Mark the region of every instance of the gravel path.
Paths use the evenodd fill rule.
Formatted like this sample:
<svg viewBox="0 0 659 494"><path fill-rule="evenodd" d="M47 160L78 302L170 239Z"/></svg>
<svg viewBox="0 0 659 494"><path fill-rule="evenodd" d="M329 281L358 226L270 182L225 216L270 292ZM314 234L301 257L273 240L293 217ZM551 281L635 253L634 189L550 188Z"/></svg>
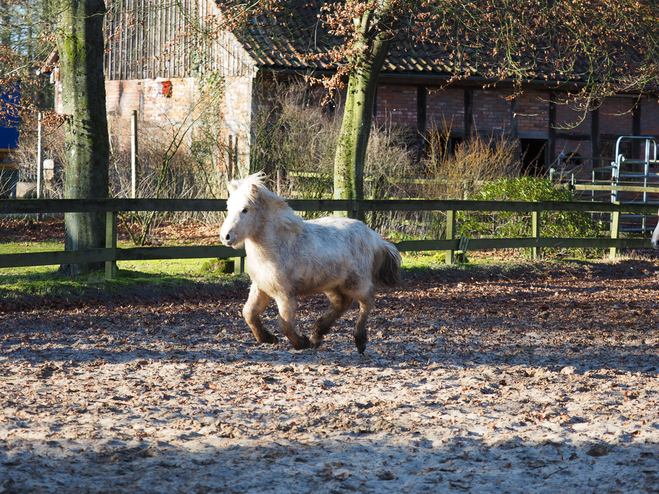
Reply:
<svg viewBox="0 0 659 494"><path fill-rule="evenodd" d="M350 336L356 310L340 321L319 350L294 351L284 339L276 346L256 345L240 314L246 291L225 292L215 301L55 307L0 312L0 493L276 493L559 492L634 493L659 492L659 270L656 264L629 265L612 273L575 272L505 280L445 280L430 275L407 279L405 288L380 295L370 323L370 340L365 356L358 355ZM325 303L318 297L302 302L298 320L304 332ZM272 306L265 317L271 326L277 319Z"/></svg>

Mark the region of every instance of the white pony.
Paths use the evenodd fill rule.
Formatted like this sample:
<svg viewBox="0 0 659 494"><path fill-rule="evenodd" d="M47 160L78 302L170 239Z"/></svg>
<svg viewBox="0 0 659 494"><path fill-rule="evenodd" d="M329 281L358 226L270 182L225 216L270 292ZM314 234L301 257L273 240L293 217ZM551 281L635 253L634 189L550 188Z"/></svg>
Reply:
<svg viewBox="0 0 659 494"><path fill-rule="evenodd" d="M228 183L230 196L227 202L227 215L220 232L222 244L236 248L245 245L247 270L252 281L249 296L242 313L258 343L277 343L277 338L263 327L260 316L271 299L275 299L279 312L279 326L282 333L287 336L295 349L318 348L332 325L349 307L354 299L358 300L360 309L354 333L355 344L360 353L364 352L367 340L366 327L367 318L374 306L376 287L392 287L397 284L401 259L396 247L359 221L345 218L329 217L306 221L297 216L284 200L264 187L265 174L261 172ZM297 302L296 297L324 292L332 305L313 325L311 339L296 332L295 325Z"/></svg>
<svg viewBox="0 0 659 494"><path fill-rule="evenodd" d="M652 236L651 241L652 244L654 249L659 249L659 219L658 221Z"/></svg>

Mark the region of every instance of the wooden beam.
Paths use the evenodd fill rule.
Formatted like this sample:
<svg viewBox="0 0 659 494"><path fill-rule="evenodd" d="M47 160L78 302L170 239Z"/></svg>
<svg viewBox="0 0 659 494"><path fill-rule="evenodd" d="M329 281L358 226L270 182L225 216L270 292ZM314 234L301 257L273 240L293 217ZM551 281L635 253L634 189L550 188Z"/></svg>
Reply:
<svg viewBox="0 0 659 494"><path fill-rule="evenodd" d="M591 125L590 148L590 156L595 157L600 155L600 116L599 107L591 111ZM592 167L596 167L600 165L593 164Z"/></svg>
<svg viewBox="0 0 659 494"><path fill-rule="evenodd" d="M470 140L472 132L474 123L473 108L473 88L464 88L464 126L465 140Z"/></svg>
<svg viewBox="0 0 659 494"><path fill-rule="evenodd" d="M417 86L417 131L421 136L425 137L427 124L426 120L427 102L427 90L425 86Z"/></svg>
<svg viewBox="0 0 659 494"><path fill-rule="evenodd" d="M548 131L547 153L547 160L546 162L547 166L552 167L557 160L556 145L556 124L557 126L556 117L556 96L554 92L551 92L549 96L548 123L547 133Z"/></svg>
<svg viewBox="0 0 659 494"><path fill-rule="evenodd" d="M641 106L641 100L637 99L634 104L632 111L632 135L638 136L642 135L641 116L642 107ZM641 159L641 144L642 144L640 140L632 140L632 159Z"/></svg>
<svg viewBox="0 0 659 494"><path fill-rule="evenodd" d="M539 208L543 210L597 212L611 212L616 211L633 214L656 215L656 205L651 204L633 203L618 204L602 202L576 201L544 201L536 203L517 201L424 200L418 199L385 199L356 201L344 200L300 200L286 201L296 211L355 211L402 211L504 211L531 212ZM141 211L226 211L226 200L222 199L99 199L95 200L81 199L43 199L37 200L7 199L0 201L0 214L27 214L76 212Z"/></svg>

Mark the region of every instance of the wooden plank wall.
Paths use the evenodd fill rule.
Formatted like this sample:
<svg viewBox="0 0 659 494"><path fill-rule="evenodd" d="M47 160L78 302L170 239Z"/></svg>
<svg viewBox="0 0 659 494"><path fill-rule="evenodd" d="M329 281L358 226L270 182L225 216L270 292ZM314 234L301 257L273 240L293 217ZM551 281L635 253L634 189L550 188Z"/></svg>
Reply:
<svg viewBox="0 0 659 494"><path fill-rule="evenodd" d="M218 29L218 9L213 0L116 0L111 3L106 20L106 53L105 57L106 77L110 80L132 80L137 79L194 77L211 72L219 72L226 76L237 76L250 75L253 69L251 61L233 35Z"/></svg>

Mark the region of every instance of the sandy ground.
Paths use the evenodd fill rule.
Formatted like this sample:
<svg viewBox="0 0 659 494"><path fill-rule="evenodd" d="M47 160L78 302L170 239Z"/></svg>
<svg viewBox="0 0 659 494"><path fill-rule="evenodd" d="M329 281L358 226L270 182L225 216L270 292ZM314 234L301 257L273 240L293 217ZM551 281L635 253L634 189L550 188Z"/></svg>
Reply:
<svg viewBox="0 0 659 494"><path fill-rule="evenodd" d="M0 493L384 493L388 492L633 493L659 492L659 270L656 263L632 264L605 273L583 270L510 279L447 280L429 276L407 278L405 288L381 294L370 324L370 340L365 356L357 355L350 334L357 310L352 309L318 350L294 351L283 338L277 346L256 345L240 314L245 291L226 292L215 301L54 306L0 313ZM298 321L305 332L325 302L313 297L301 304ZM270 306L265 319L273 326L277 316Z"/></svg>

